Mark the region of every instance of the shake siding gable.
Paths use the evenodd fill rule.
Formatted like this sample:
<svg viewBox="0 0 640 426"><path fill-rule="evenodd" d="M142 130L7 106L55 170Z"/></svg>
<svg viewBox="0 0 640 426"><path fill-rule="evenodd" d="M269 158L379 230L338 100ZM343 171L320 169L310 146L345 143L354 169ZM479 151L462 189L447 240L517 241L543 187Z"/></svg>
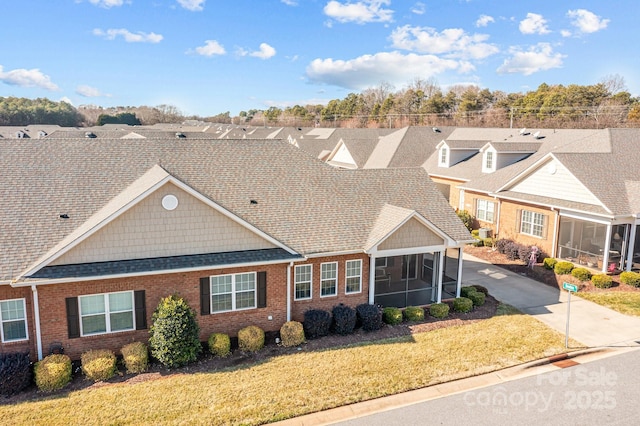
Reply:
<svg viewBox="0 0 640 426"><path fill-rule="evenodd" d="M416 219L412 218L381 243L378 248L380 250L386 250L402 248L417 247L440 245L444 244L443 238L439 236L425 226Z"/></svg>

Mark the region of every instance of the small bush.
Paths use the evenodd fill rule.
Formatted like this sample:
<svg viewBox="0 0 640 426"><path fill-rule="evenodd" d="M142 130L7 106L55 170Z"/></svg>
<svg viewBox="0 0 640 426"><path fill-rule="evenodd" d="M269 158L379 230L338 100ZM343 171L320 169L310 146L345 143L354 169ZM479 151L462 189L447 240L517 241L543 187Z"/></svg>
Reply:
<svg viewBox="0 0 640 426"><path fill-rule="evenodd" d="M468 294L467 298L471 300L473 304L473 306L481 306L485 303L486 297L484 293L476 291L475 291Z"/></svg>
<svg viewBox="0 0 640 426"><path fill-rule="evenodd" d="M474 229L476 230L471 230L471 233L472 237L477 238L479 238L479 229Z"/></svg>
<svg viewBox="0 0 640 426"><path fill-rule="evenodd" d="M534 251L533 246L531 246L519 244L518 251L518 258L525 264L529 264L533 251ZM536 253L535 263L537 263L539 253L537 250Z"/></svg>
<svg viewBox="0 0 640 426"><path fill-rule="evenodd" d="M46 357L42 360L36 363L34 370L36 385L40 391L49 392L64 388L71 380L72 374L72 366L70 358L66 355L60 354L54 354Z"/></svg>
<svg viewBox="0 0 640 426"><path fill-rule="evenodd" d="M460 210L456 213L461 220L467 229L471 232L473 229L474 224L475 220L474 218L468 211L464 210Z"/></svg>
<svg viewBox="0 0 640 426"><path fill-rule="evenodd" d="M92 350L82 353L81 356L82 371L89 379L95 382L107 380L114 376L117 368L117 360L113 351L105 349L99 349L97 350Z"/></svg>
<svg viewBox="0 0 640 426"><path fill-rule="evenodd" d="M450 309L448 304L442 303L438 303L430 305L429 309L429 313L432 317L440 319L446 318L448 316L449 312Z"/></svg>
<svg viewBox="0 0 640 426"><path fill-rule="evenodd" d="M356 309L358 320L361 326L364 331L375 331L380 329L383 325L382 320L382 310L380 306L367 304L359 304Z"/></svg>
<svg viewBox="0 0 640 426"><path fill-rule="evenodd" d="M327 311L316 309L305 311L303 326L305 334L307 339L314 339L328 335L332 323L331 314Z"/></svg>
<svg viewBox="0 0 640 426"><path fill-rule="evenodd" d="M453 307L454 311L463 313L467 313L471 311L473 308L473 302L471 299L464 297L460 297L453 300Z"/></svg>
<svg viewBox="0 0 640 426"><path fill-rule="evenodd" d="M198 355L202 350L202 346L199 340L199 327L196 319L196 315L184 299L176 295L171 295L161 300L152 316L152 324L150 331L149 345L151 350L151 355L164 365L170 368L182 366L196 360Z"/></svg>
<svg viewBox="0 0 640 426"><path fill-rule="evenodd" d="M32 376L31 364L28 351L25 353L0 353L0 395L9 396L16 394L28 387L31 382Z"/></svg>
<svg viewBox="0 0 640 426"><path fill-rule="evenodd" d="M598 288L604 289L609 288L612 286L613 282L611 277L605 274L596 274L591 277L591 281L594 286Z"/></svg>
<svg viewBox="0 0 640 426"><path fill-rule="evenodd" d="M483 247L484 245L484 243L482 239L478 238L477 237L473 243L473 246L476 247Z"/></svg>
<svg viewBox="0 0 640 426"><path fill-rule="evenodd" d="M486 247L493 247L494 241L494 239L490 237L482 239L483 245Z"/></svg>
<svg viewBox="0 0 640 426"><path fill-rule="evenodd" d="M265 339L265 335L264 331L260 328L256 326L248 326L238 331L238 346L241 351L248 352L257 352L264 347Z"/></svg>
<svg viewBox="0 0 640 426"><path fill-rule="evenodd" d="M394 307L385 307L383 310L383 321L387 324L391 325L395 325L400 324L403 320L403 315L401 309Z"/></svg>
<svg viewBox="0 0 640 426"><path fill-rule="evenodd" d="M497 251L502 254L506 254L506 250L508 245L509 245L514 242L513 241L508 239L498 239L495 244Z"/></svg>
<svg viewBox="0 0 640 426"><path fill-rule="evenodd" d="M560 261L555 264L554 268L554 272L559 275L561 275L570 274L574 267L574 265L570 262L564 261Z"/></svg>
<svg viewBox="0 0 640 426"><path fill-rule="evenodd" d="M521 246L521 245L515 242L511 241L505 246L505 253L506 257L510 260L515 260L519 259L519 254Z"/></svg>
<svg viewBox="0 0 640 426"><path fill-rule="evenodd" d="M281 341L283 346L288 347L298 346L305 342L305 334L304 329L302 323L295 321L288 321L281 327L280 332Z"/></svg>
<svg viewBox="0 0 640 426"><path fill-rule="evenodd" d="M136 374L146 371L148 366L148 348L143 342L134 342L124 346L121 350L127 373Z"/></svg>
<svg viewBox="0 0 640 426"><path fill-rule="evenodd" d="M208 347L211 354L217 357L228 357L231 353L231 343L229 335L224 333L214 333L209 336L207 341Z"/></svg>
<svg viewBox="0 0 640 426"><path fill-rule="evenodd" d="M353 333L356 325L357 317L355 309L352 308L343 304L339 304L332 309L333 325L333 330L338 334L343 335L347 335Z"/></svg>
<svg viewBox="0 0 640 426"><path fill-rule="evenodd" d="M462 286L460 292L461 297L467 297L468 294L472 292L477 292L477 289L473 286Z"/></svg>
<svg viewBox="0 0 640 426"><path fill-rule="evenodd" d="M404 316L407 321L415 322L418 321L423 321L425 316L424 309L420 307L410 306L404 309Z"/></svg>
<svg viewBox="0 0 640 426"><path fill-rule="evenodd" d="M624 284L632 286L637 288L640 287L640 273L636 272L629 271L625 271L620 274L620 282Z"/></svg>
<svg viewBox="0 0 640 426"><path fill-rule="evenodd" d="M543 264L544 268L549 270L553 270L558 261L554 258L544 258L543 260Z"/></svg>
<svg viewBox="0 0 640 426"><path fill-rule="evenodd" d="M476 289L476 291L480 292L484 294L485 294L485 296L489 294L489 292L487 288L481 285L474 284L472 287Z"/></svg>
<svg viewBox="0 0 640 426"><path fill-rule="evenodd" d="M581 281L587 281L591 279L592 273L588 270L585 268L578 267L571 270L571 275Z"/></svg>

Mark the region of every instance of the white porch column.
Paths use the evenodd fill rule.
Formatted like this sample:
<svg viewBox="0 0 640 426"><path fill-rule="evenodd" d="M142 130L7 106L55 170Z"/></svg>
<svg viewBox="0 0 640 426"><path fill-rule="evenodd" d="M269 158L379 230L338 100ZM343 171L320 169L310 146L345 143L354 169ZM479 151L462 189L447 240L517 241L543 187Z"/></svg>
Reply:
<svg viewBox="0 0 640 426"><path fill-rule="evenodd" d="M33 298L33 303L34 319L36 336L37 352L38 360L43 360L43 354L41 334L40 323L39 306L38 293L37 286L33 285L31 286Z"/></svg>
<svg viewBox="0 0 640 426"><path fill-rule="evenodd" d="M439 253L438 277L438 285L437 298L436 302L441 304L442 298L442 290L444 270L444 263L445 251L443 248Z"/></svg>
<svg viewBox="0 0 640 426"><path fill-rule="evenodd" d="M626 271L631 271L633 260L634 254L636 251L635 242L636 234L636 230L637 226L636 223L631 224L631 229L629 235L629 239L627 243L627 254Z"/></svg>
<svg viewBox="0 0 640 426"><path fill-rule="evenodd" d="M462 279L463 263L463 248L461 247L460 246L458 257L459 255L458 266L457 280L456 287L456 298L460 297Z"/></svg>
<svg viewBox="0 0 640 426"><path fill-rule="evenodd" d="M286 314L287 322L292 320L291 319L291 288L292 284L291 279L291 270L293 267L293 262L290 262L288 266L287 265L286 279L287 283L286 300Z"/></svg>
<svg viewBox="0 0 640 426"><path fill-rule="evenodd" d="M606 228L605 245L603 251L603 259L602 272L605 273L608 271L609 257L609 249L611 237L612 225L607 223Z"/></svg>
<svg viewBox="0 0 640 426"><path fill-rule="evenodd" d="M369 268L369 304L373 304L374 302L375 290L375 262L376 258L375 255L370 255L369 259L370 263Z"/></svg>

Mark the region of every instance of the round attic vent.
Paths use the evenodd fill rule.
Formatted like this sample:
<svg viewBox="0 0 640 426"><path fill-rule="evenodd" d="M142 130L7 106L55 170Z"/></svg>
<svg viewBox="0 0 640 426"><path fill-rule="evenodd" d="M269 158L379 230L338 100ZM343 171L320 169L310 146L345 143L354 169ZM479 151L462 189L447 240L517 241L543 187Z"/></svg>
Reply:
<svg viewBox="0 0 640 426"><path fill-rule="evenodd" d="M165 196L162 199L162 205L165 210L171 211L177 208L178 204L178 200L176 196L170 194Z"/></svg>

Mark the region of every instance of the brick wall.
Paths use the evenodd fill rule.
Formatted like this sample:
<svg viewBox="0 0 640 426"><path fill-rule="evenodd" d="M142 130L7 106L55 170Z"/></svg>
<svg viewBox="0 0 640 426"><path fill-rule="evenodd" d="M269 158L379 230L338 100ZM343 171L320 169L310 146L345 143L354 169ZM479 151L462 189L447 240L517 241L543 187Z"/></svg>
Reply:
<svg viewBox="0 0 640 426"><path fill-rule="evenodd" d="M558 213L549 209L532 205L522 204L503 200L500 209L500 217L499 238L504 238L513 240L523 244L537 246L541 251L547 255L552 255L553 242L555 238L554 231L554 225ZM520 226L519 217L519 210L526 210L543 214L547 216L546 231L545 237L543 238L522 234L519 231Z"/></svg>
<svg viewBox="0 0 640 426"><path fill-rule="evenodd" d="M491 236L495 237L498 217L499 204L501 200L497 200L493 198L479 193L475 193L470 191L465 191L465 210L467 211L475 218L477 213L476 208L476 203L478 199L482 199L494 203L494 222L489 222L476 220L474 225L480 228L487 228L491 229ZM511 225L512 227L515 225Z"/></svg>
<svg viewBox="0 0 640 426"><path fill-rule="evenodd" d="M455 209L459 209L460 191L458 187L462 182L460 181L447 179L438 177L434 177L430 176L435 183L444 184L450 185L449 194L449 204Z"/></svg>
<svg viewBox="0 0 640 426"><path fill-rule="evenodd" d="M0 342L0 352L3 353L29 352L33 361L37 358L36 335L33 311L32 296L32 292L30 288L13 288L8 285L0 285L0 300L25 299L25 305L27 321L27 334L28 340L4 343Z"/></svg>

